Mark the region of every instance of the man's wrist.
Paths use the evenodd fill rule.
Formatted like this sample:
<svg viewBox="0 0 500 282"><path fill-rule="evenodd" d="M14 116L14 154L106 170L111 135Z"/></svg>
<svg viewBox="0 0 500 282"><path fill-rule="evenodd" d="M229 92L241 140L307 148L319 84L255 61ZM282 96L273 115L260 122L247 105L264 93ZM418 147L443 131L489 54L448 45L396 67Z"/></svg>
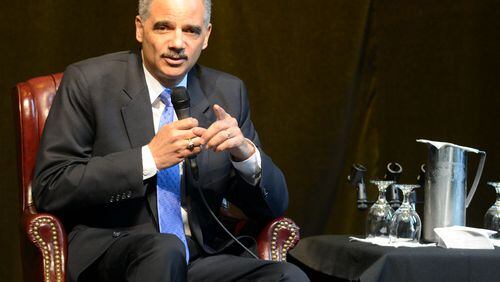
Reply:
<svg viewBox="0 0 500 282"><path fill-rule="evenodd" d="M250 140L246 139L253 148L254 153L247 158L247 159L240 162L232 161L233 166L239 173L247 183L254 186L260 181L262 168L260 151L258 149Z"/></svg>
<svg viewBox="0 0 500 282"><path fill-rule="evenodd" d="M152 154L148 145L144 145L141 149L142 154L143 180L147 179L153 176L157 173L158 170Z"/></svg>
<svg viewBox="0 0 500 282"><path fill-rule="evenodd" d="M245 138L245 145L243 145L244 149L239 148L232 151L230 151L231 156L233 161L237 162L241 162L244 161L248 159L255 154L256 150L257 150L254 144L249 140Z"/></svg>

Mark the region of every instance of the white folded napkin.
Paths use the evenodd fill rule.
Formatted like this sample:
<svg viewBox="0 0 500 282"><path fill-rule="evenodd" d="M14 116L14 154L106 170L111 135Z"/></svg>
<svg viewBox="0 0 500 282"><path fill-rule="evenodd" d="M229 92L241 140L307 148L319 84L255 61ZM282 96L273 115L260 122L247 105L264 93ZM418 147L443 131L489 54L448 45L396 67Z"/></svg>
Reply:
<svg viewBox="0 0 500 282"><path fill-rule="evenodd" d="M491 235L496 233L495 231L484 229L461 226L454 226L450 227L434 228L434 232L435 232L438 238L438 245L445 248L468 249L494 249L494 245L500 244L499 240L490 239Z"/></svg>

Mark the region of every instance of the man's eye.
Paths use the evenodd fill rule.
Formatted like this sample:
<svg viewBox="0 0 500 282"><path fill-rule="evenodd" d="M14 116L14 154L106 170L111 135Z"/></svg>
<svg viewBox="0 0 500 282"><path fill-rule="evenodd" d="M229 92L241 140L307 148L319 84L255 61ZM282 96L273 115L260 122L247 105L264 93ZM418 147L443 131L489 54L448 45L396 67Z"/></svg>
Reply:
<svg viewBox="0 0 500 282"><path fill-rule="evenodd" d="M155 24L154 26L154 30L159 31L167 31L171 29L171 28L168 24L164 24L158 23L160 24Z"/></svg>
<svg viewBox="0 0 500 282"><path fill-rule="evenodd" d="M201 34L201 30L196 28L188 28L190 29L186 29L185 32L196 35L200 35Z"/></svg>

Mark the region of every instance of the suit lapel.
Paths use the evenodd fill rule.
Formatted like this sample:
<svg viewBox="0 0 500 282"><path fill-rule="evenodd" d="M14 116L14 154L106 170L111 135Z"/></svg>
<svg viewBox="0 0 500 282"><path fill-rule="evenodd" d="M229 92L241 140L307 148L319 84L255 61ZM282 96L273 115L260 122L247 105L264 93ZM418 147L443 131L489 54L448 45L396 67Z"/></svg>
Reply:
<svg viewBox="0 0 500 282"><path fill-rule="evenodd" d="M208 100L205 92L202 88L202 83L200 78L200 74L199 67L195 66L190 72L188 76L188 90L190 97L191 115L195 118L200 122L200 126L207 127L211 124L210 115L210 110L209 112L210 104Z"/></svg>
<svg viewBox="0 0 500 282"><path fill-rule="evenodd" d="M123 96L129 101L121 110L123 119L130 143L132 148L142 147L150 142L154 135L154 127L151 104L143 70L142 61L140 55L135 53L131 53L129 58L125 86L123 90ZM146 196L149 204L150 212L153 216L156 227L158 220L157 216L156 187L156 181L151 181L146 191Z"/></svg>
<svg viewBox="0 0 500 282"><path fill-rule="evenodd" d="M146 84L141 60L138 54L134 53L130 55L129 60L127 73L126 84L123 90L123 94L129 98L129 102L122 108L122 114L125 126L132 148L140 147L148 144L151 139L154 135L154 127L152 113L151 104Z"/></svg>
<svg viewBox="0 0 500 282"><path fill-rule="evenodd" d="M203 236L197 213L204 209L200 200L196 201L191 201L192 197L199 199L199 190L201 192L203 180L207 179L207 175L209 164L209 154L205 149L195 158L199 169L199 182L195 181L191 174L191 170L186 165L184 166L186 174L183 183L185 190L189 196L188 205L189 223L192 234L203 248L206 251L210 253L213 252L204 242ZM214 120L210 118L210 104L202 87L200 76L199 67L195 66L190 72L188 76L188 91L190 99L191 116L197 119L200 127L208 128Z"/></svg>
<svg viewBox="0 0 500 282"><path fill-rule="evenodd" d="M195 66L190 72L188 76L188 90L190 98L191 116L197 119L200 127L208 128L213 122L213 117L211 118L212 111L210 109L210 104L207 98L207 96L202 86L200 78L199 67ZM200 173L199 178L200 180L207 179L205 174L207 171L206 166L208 165L209 159L208 158L209 154L204 149L196 158Z"/></svg>

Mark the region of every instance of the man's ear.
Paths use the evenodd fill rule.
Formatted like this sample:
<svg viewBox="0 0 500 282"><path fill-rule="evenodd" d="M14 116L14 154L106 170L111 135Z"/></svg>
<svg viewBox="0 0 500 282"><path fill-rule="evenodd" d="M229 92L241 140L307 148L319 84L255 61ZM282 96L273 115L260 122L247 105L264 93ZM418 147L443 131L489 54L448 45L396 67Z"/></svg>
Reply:
<svg viewBox="0 0 500 282"><path fill-rule="evenodd" d="M142 20L140 16L138 14L135 18L136 36L136 40L140 43L144 42L143 41L143 36L144 28Z"/></svg>
<svg viewBox="0 0 500 282"><path fill-rule="evenodd" d="M212 28L212 24L210 23L209 23L206 29L206 35L204 39L203 47L202 48L203 50L207 48L209 39L211 32Z"/></svg>

